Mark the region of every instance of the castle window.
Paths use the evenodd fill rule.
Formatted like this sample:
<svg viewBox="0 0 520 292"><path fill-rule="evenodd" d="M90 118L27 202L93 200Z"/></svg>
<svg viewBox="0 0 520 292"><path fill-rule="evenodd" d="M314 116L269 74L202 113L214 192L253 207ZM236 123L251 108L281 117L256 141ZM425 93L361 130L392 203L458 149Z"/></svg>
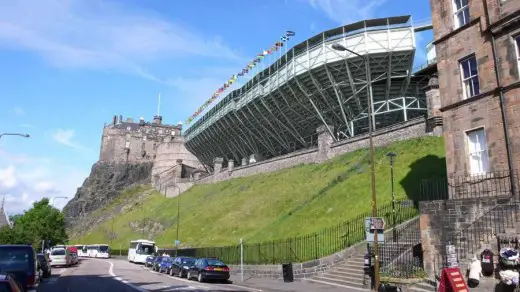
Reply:
<svg viewBox="0 0 520 292"><path fill-rule="evenodd" d="M485 129L483 128L478 129L466 132L467 137L467 141L469 164L469 170L471 175L477 175L484 174L490 171L490 166L486 138Z"/></svg>
<svg viewBox="0 0 520 292"><path fill-rule="evenodd" d="M520 35L518 35L514 38L515 44L515 48L517 63L519 79L520 77Z"/></svg>
<svg viewBox="0 0 520 292"><path fill-rule="evenodd" d="M454 15L455 29L456 29L465 25L469 23L470 19L469 2L469 0L454 0Z"/></svg>
<svg viewBox="0 0 520 292"><path fill-rule="evenodd" d="M480 94L479 78L478 73L477 63L475 55L472 55L460 61L460 67L462 78L464 99L466 99Z"/></svg>

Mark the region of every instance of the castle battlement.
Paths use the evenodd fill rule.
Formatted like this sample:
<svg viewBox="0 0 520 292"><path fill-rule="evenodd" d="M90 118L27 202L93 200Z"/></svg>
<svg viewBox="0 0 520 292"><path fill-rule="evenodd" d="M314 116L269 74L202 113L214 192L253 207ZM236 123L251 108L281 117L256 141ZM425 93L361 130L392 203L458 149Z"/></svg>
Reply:
<svg viewBox="0 0 520 292"><path fill-rule="evenodd" d="M118 116L114 115L111 123L104 125L99 160L102 162L131 163L136 162L152 162L156 156L156 151L159 144L165 142L169 142L180 138L182 134L182 124L170 125L162 123L162 117L158 115L154 116L153 121L146 121L142 118L135 122L131 117L124 120L122 115Z"/></svg>

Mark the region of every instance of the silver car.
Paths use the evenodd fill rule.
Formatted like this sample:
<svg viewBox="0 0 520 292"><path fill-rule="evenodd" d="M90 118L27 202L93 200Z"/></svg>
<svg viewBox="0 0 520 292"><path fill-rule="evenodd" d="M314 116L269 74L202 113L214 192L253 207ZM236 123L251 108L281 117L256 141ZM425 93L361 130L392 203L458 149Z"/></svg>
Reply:
<svg viewBox="0 0 520 292"><path fill-rule="evenodd" d="M72 262L72 258L67 250L62 248L56 248L58 249L53 249L50 254L50 263L51 267L56 266L67 266L67 267L71 266Z"/></svg>

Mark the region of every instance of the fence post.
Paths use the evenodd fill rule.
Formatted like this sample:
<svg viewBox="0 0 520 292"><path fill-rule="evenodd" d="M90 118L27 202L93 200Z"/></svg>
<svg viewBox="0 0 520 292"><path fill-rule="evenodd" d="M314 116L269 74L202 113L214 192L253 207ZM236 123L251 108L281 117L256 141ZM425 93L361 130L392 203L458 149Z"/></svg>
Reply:
<svg viewBox="0 0 520 292"><path fill-rule="evenodd" d="M244 280L244 272L243 267L244 269L243 252L243 240L241 237L240 242L240 262L241 278L242 283Z"/></svg>
<svg viewBox="0 0 520 292"><path fill-rule="evenodd" d="M315 259L318 259L318 233L315 233L314 240L314 247L315 255Z"/></svg>

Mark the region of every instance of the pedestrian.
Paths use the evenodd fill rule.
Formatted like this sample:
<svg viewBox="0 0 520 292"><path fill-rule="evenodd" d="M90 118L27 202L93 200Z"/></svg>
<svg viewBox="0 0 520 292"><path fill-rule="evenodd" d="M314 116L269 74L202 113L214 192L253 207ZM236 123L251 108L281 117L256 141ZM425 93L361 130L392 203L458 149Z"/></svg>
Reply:
<svg viewBox="0 0 520 292"><path fill-rule="evenodd" d="M474 256L468 267L469 270L468 285L470 288L474 288L478 286L480 281L480 277L482 277L482 266L480 260L478 260L476 256Z"/></svg>

